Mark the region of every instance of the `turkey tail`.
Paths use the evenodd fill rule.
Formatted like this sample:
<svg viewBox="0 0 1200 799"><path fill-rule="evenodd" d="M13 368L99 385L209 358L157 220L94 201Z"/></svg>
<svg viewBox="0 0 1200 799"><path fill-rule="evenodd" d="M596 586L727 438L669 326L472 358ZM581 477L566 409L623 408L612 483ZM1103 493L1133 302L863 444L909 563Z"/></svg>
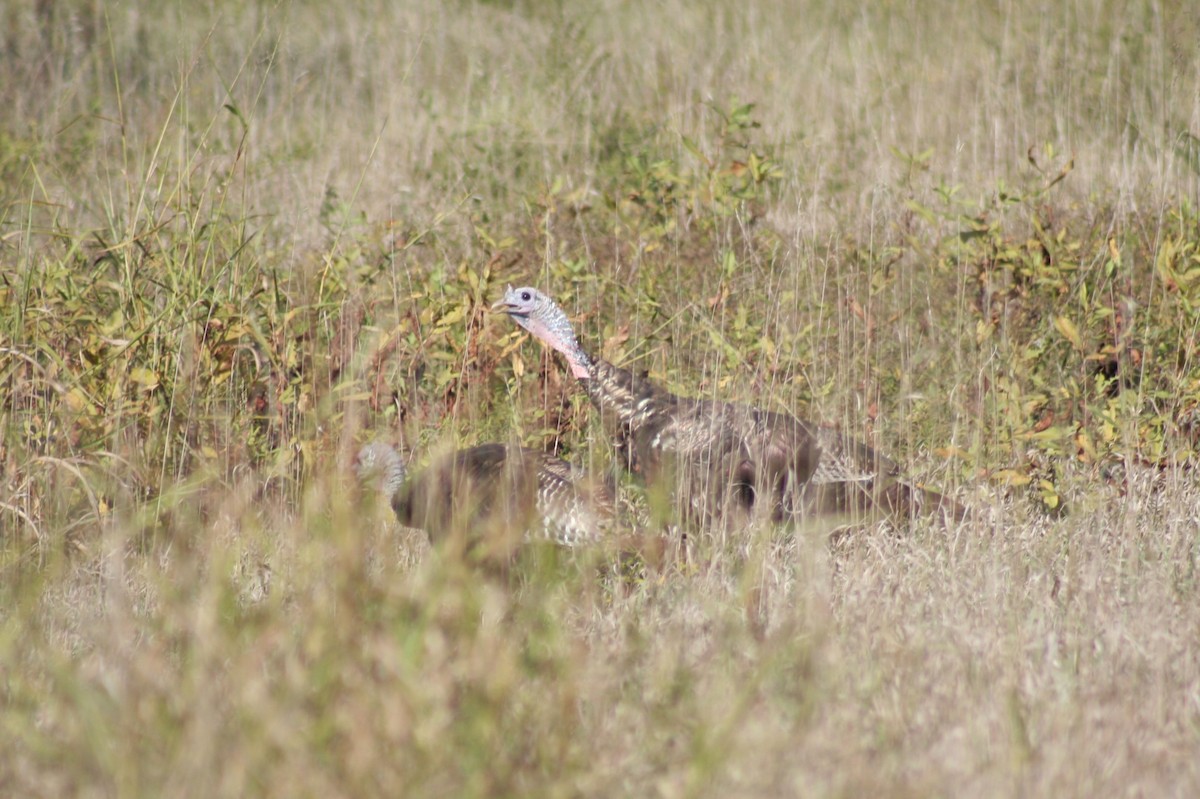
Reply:
<svg viewBox="0 0 1200 799"><path fill-rule="evenodd" d="M849 514L866 518L882 513L896 522L906 522L922 516L939 517L950 523L960 523L969 517L969 511L955 500L941 493L892 477L886 477L878 482L872 480L814 483L805 488L805 506L807 512L818 515Z"/></svg>
<svg viewBox="0 0 1200 799"><path fill-rule="evenodd" d="M968 518L968 510L952 498L938 492L901 481L896 481L885 487L880 493L877 502L881 509L894 518L907 520L920 516L939 516L948 523L960 523Z"/></svg>

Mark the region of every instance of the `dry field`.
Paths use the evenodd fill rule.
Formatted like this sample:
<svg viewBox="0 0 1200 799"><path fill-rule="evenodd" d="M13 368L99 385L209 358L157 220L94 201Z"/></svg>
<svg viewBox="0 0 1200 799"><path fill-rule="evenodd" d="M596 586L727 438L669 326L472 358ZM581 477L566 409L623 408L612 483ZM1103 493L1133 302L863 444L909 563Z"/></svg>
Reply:
<svg viewBox="0 0 1200 799"><path fill-rule="evenodd" d="M177 3L15 0L0 12L0 794L8 796L657 796L1200 796L1200 17L1186 0L818 2L276 2ZM587 346L684 394L753 402L851 430L976 512L964 525L835 519L704 537L690 561L618 576L603 557L531 549L506 579L481 574L399 527L348 479L349 453L376 435L401 442L419 463L436 446L514 439L605 470L611 455L594 413L557 360L488 308L507 282L540 285L565 303Z"/></svg>

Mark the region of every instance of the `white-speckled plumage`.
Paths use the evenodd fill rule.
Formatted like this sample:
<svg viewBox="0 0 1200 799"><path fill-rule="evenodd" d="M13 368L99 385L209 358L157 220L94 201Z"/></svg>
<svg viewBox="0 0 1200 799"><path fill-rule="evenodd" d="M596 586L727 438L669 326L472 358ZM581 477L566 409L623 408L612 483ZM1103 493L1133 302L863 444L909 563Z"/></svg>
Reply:
<svg viewBox="0 0 1200 799"><path fill-rule="evenodd" d="M611 526L613 501L605 486L592 484L584 471L559 458L525 448L492 443L455 451L437 458L410 478L402 457L388 443L376 441L362 447L354 460L355 475L365 484L389 497L391 505L401 523L426 530L435 540L460 530L470 536L517 528L523 539L546 539L570 548L595 543L607 535Z"/></svg>

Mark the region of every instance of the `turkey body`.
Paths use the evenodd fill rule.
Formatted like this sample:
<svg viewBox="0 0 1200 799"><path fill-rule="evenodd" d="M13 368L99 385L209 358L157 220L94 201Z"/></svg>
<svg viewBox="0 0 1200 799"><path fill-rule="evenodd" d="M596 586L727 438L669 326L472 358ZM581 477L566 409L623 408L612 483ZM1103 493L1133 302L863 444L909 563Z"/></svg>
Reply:
<svg viewBox="0 0 1200 799"><path fill-rule="evenodd" d="M680 397L665 391L648 379L599 359L590 363L589 378L580 381L593 405L600 411L605 427L612 431L615 450L622 464L650 484L670 487L683 510L705 524L734 511L742 514L754 511L756 504L777 521L798 512L803 489L818 472L820 465L816 434L810 426L792 417L744 405Z"/></svg>
<svg viewBox="0 0 1200 799"><path fill-rule="evenodd" d="M456 542L468 550L483 549L485 557L506 556L527 540L544 540L568 547L597 543L607 534L613 515L613 499L605 486L591 483L584 471L561 459L531 449L492 443L454 451L433 459L426 467L410 476L400 455L388 444L377 442L364 446L355 458L355 469L360 479L372 483L386 495L400 523L427 531L433 543Z"/></svg>
<svg viewBox="0 0 1200 799"><path fill-rule="evenodd" d="M666 485L683 511L706 524L734 513L763 515L779 522L805 514L867 512L874 508L902 516L941 507L959 519L963 510L947 498L902 481L899 466L871 448L835 430L816 427L793 416L741 404L674 396L647 378L589 355L578 343L567 316L550 298L533 288L507 288L504 299L493 306L561 354L612 434L617 454L626 466L651 484Z"/></svg>

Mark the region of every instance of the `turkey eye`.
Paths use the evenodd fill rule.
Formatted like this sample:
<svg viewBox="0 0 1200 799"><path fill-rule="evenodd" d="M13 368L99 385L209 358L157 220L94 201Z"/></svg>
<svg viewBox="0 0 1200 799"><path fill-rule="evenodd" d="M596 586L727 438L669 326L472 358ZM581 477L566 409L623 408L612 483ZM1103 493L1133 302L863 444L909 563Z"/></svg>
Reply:
<svg viewBox="0 0 1200 799"><path fill-rule="evenodd" d="M523 292L521 295L521 299L524 301L530 301L531 299L531 294L528 292Z"/></svg>

